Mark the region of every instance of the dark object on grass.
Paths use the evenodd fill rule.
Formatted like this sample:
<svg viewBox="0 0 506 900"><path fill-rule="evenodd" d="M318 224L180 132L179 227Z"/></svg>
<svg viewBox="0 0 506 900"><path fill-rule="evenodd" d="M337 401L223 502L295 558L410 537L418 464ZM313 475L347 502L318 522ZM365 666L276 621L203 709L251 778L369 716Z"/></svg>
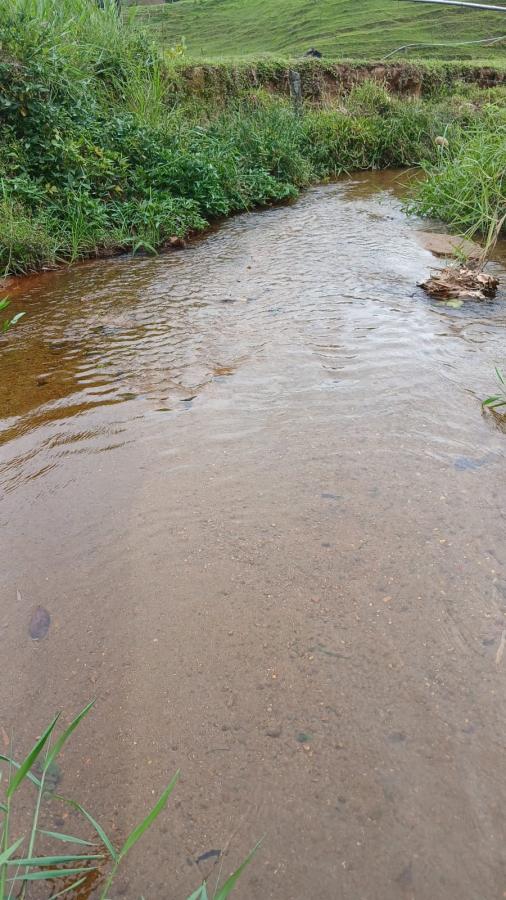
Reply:
<svg viewBox="0 0 506 900"><path fill-rule="evenodd" d="M305 57L322 58L322 53L316 49L314 48L310 48L304 55Z"/></svg>
<svg viewBox="0 0 506 900"><path fill-rule="evenodd" d="M436 271L425 281L419 284L425 291L437 300L445 301L455 299L485 300L494 297L498 286L498 279L489 274L462 266L463 267L449 267Z"/></svg>
<svg viewBox="0 0 506 900"><path fill-rule="evenodd" d="M29 625L29 635L34 640L42 640L47 636L51 620L50 615L46 609L40 606L38 606L32 614Z"/></svg>

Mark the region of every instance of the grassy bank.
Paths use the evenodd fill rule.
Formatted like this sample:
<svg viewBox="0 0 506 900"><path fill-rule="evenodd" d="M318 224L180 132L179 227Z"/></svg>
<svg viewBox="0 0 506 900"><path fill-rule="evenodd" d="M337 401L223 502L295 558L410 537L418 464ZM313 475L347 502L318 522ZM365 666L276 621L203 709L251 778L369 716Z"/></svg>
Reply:
<svg viewBox="0 0 506 900"><path fill-rule="evenodd" d="M156 250L172 238L203 229L212 218L291 198L307 184L355 169L442 163L436 136L446 134L453 152L464 144L471 129L492 133L500 121L504 87L482 90L449 77L434 77L434 69L425 69L430 88L425 99L402 98L367 80L353 86L354 78L335 84L327 102L307 103L303 116L296 116L283 88L275 93L265 80L247 81L231 66L214 83L182 63L164 61L135 23L119 20L113 1L101 11L92 0L0 0L0 269L5 273L20 273L87 256L113 253L120 250ZM325 72L313 62L307 72Z"/></svg>
<svg viewBox="0 0 506 900"><path fill-rule="evenodd" d="M493 242L497 234L506 232L506 110L504 102L487 107L478 121L459 133L457 139L448 142L448 146L442 147L435 163L423 165L428 176L418 184L412 210L422 215L440 219L448 224L453 231L472 236L478 233L488 243Z"/></svg>
<svg viewBox="0 0 506 900"><path fill-rule="evenodd" d="M447 7L433 7L390 0L362 0L358 3L347 0L243 0L178 0L180 2L139 7L142 17L159 41L168 46L176 44L184 37L190 54L197 58L269 54L300 55L313 45L328 57L377 59L402 46L414 44L419 46L404 49L400 56L437 57L444 59L479 59L493 61L506 60L506 45L504 41L487 45L473 42L487 38L497 38L506 33L504 14Z"/></svg>

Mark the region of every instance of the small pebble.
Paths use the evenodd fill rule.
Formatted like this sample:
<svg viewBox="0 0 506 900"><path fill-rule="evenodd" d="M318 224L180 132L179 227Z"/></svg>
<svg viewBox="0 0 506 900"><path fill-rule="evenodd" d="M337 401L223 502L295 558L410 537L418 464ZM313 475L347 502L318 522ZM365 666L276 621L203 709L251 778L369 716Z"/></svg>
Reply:
<svg viewBox="0 0 506 900"><path fill-rule="evenodd" d="M280 726L276 727L270 728L266 730L266 735L272 738L276 738L280 737L282 732L282 728Z"/></svg>

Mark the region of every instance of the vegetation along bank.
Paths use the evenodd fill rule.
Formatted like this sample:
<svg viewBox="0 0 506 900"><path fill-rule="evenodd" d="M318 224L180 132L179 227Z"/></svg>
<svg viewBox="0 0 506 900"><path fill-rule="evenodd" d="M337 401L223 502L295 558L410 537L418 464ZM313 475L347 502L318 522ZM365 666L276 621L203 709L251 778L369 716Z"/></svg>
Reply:
<svg viewBox="0 0 506 900"><path fill-rule="evenodd" d="M306 185L357 169L424 165L429 173L413 203L423 212L443 219L459 230L491 230L506 210L506 67L468 63L332 63L316 60L204 65L189 64L177 52L162 51L142 30L136 16L118 17L115 2L101 9L91 0L11 0L0 5L0 269L5 274L20 274L84 257L132 250L154 252L174 238L204 229L212 218L292 198ZM296 111L289 95L288 72L292 67L301 73L304 108Z"/></svg>

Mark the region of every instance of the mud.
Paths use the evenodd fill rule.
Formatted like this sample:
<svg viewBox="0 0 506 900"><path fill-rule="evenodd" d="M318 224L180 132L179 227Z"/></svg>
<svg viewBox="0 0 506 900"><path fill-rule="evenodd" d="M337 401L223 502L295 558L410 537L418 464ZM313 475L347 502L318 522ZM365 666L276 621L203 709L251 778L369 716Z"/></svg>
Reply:
<svg viewBox="0 0 506 900"><path fill-rule="evenodd" d="M506 892L505 661L503 655L506 619L504 434L479 405L495 388L494 366L504 359L506 312L504 290L493 301L451 309L430 300L416 285L435 263L402 213L394 175L365 175L310 191L293 206L240 216L182 252L149 259L103 261L34 278L18 287L11 309L28 313L0 350L2 528L0 734L13 737L21 754L61 708L66 722L95 695L97 705L58 761L65 778L60 790L84 804L119 843L180 766L183 775L166 812L128 860L111 897L185 899L205 876L224 878L263 835L264 841L235 894L245 900L330 900L496 900ZM80 828L74 813L64 814L54 798L44 802L44 827ZM51 612L51 626L44 640L32 641L27 627L35 605Z"/></svg>

